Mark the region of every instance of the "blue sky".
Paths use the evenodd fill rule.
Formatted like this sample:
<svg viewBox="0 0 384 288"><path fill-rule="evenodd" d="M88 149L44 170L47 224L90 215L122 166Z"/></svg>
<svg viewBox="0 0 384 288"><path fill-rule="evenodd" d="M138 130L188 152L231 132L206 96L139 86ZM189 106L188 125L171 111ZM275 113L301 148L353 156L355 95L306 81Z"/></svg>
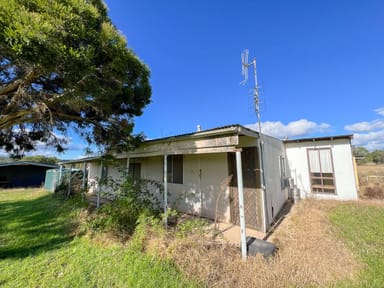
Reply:
<svg viewBox="0 0 384 288"><path fill-rule="evenodd" d="M371 149L384 149L384 1L333 1L329 0L273 1L236 1L170 0L158 1L152 0L128 1L106 0L111 20L127 38L128 45L151 69L152 101L141 117L136 118L135 132L143 132L149 139L196 131L197 124L207 129L235 123L252 126L256 121L252 93L252 73L246 86L241 86L241 52L248 47L251 61L256 56L261 102L261 116L263 132L281 138L293 138L347 134L355 134L353 144ZM83 143L73 135L69 150L59 158L75 158L83 153Z"/></svg>

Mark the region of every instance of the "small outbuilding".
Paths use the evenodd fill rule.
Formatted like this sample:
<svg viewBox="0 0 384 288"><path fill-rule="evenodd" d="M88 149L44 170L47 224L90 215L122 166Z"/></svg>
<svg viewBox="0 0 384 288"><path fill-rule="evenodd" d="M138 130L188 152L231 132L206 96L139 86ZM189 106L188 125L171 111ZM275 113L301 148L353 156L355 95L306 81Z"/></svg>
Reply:
<svg viewBox="0 0 384 288"><path fill-rule="evenodd" d="M46 172L46 170L59 167L55 165L23 161L16 161L14 162L0 163L0 187L5 188L28 187L35 187L42 186L44 183Z"/></svg>
<svg viewBox="0 0 384 288"><path fill-rule="evenodd" d="M353 135L340 135L334 136L307 138L284 141L287 159L290 170L290 174L297 189L299 198L307 198L340 200L358 200L358 186L355 162L352 151L351 142Z"/></svg>

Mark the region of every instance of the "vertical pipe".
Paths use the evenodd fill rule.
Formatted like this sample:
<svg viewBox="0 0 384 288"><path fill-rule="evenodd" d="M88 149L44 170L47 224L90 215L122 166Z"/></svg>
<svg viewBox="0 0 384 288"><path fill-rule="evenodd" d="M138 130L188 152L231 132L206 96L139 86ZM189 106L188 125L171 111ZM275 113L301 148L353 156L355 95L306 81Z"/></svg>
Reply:
<svg viewBox="0 0 384 288"><path fill-rule="evenodd" d="M101 161L100 166L100 178L98 187L97 192L97 200L96 207L99 208L100 206L100 198L101 188L101 184L103 180L102 178L103 176L103 161Z"/></svg>
<svg viewBox="0 0 384 288"><path fill-rule="evenodd" d="M164 157L164 169L163 167L164 173L163 179L164 189L164 222L166 228L167 226L167 207L168 205L167 200L168 202L167 195L168 186L167 173L167 154L165 154Z"/></svg>
<svg viewBox="0 0 384 288"><path fill-rule="evenodd" d="M62 180L62 177L63 165L60 165L59 174L59 179L57 185L61 184Z"/></svg>
<svg viewBox="0 0 384 288"><path fill-rule="evenodd" d="M71 164L69 174L68 182L67 193L67 197L69 197L71 192L71 184L72 174L73 164Z"/></svg>
<svg viewBox="0 0 384 288"><path fill-rule="evenodd" d="M127 157L126 166L126 176L130 175L129 174L129 169L130 159L131 158Z"/></svg>
<svg viewBox="0 0 384 288"><path fill-rule="evenodd" d="M268 229L269 222L268 218L267 201L266 184L265 181L264 160L264 142L263 137L261 133L261 129L260 122L259 123L259 160L261 181L262 197L263 220L263 232L266 233Z"/></svg>
<svg viewBox="0 0 384 288"><path fill-rule="evenodd" d="M239 205L240 225L241 241L241 245L242 259L246 261L247 255L246 234L245 220L244 205L244 198L243 185L242 166L241 155L241 151L236 151L236 161L237 175L238 189Z"/></svg>
<svg viewBox="0 0 384 288"><path fill-rule="evenodd" d="M85 162L84 161L83 168L83 172L82 185L82 189L85 189L86 179L86 174L87 170L86 172L87 163Z"/></svg>

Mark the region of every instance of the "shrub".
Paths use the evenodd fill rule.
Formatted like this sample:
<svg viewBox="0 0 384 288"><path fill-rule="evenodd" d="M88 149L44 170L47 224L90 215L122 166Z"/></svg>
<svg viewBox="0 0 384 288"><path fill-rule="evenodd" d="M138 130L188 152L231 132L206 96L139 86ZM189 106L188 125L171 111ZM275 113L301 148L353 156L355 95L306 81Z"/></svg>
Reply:
<svg viewBox="0 0 384 288"><path fill-rule="evenodd" d="M376 199L384 199L384 191L383 187L377 184L372 186L372 185L365 188L365 194L364 194L367 198Z"/></svg>
<svg viewBox="0 0 384 288"><path fill-rule="evenodd" d="M113 191L114 200L100 207L95 213L91 214L88 220L88 227L93 231L100 231L104 232L109 231L116 234L124 239L132 235L136 228L139 222L139 219L147 217L155 217L160 219L161 208L159 200L153 192L153 190L162 191L162 185L152 180L134 179L124 176L117 180L110 178L106 182L107 191Z"/></svg>

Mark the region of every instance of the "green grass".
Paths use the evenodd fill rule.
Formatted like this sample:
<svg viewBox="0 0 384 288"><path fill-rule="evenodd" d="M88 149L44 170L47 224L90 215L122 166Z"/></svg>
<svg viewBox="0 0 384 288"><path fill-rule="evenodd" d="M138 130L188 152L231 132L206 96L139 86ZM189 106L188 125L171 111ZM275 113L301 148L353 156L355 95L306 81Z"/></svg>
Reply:
<svg viewBox="0 0 384 288"><path fill-rule="evenodd" d="M7 287L197 287L195 283L188 282L172 263L156 259L139 251L127 247L97 244L85 236L75 236L72 231L76 225L75 216L79 213L80 209L74 201L65 201L54 197L50 194L41 190L31 189L27 190L0 190L0 287Z"/></svg>
<svg viewBox="0 0 384 288"><path fill-rule="evenodd" d="M356 204L345 204L337 206L330 214L331 223L336 227L339 235L348 245L351 250L355 255L364 265L359 280L358 287L383 287L384 283L384 206L374 206L355 203Z"/></svg>

